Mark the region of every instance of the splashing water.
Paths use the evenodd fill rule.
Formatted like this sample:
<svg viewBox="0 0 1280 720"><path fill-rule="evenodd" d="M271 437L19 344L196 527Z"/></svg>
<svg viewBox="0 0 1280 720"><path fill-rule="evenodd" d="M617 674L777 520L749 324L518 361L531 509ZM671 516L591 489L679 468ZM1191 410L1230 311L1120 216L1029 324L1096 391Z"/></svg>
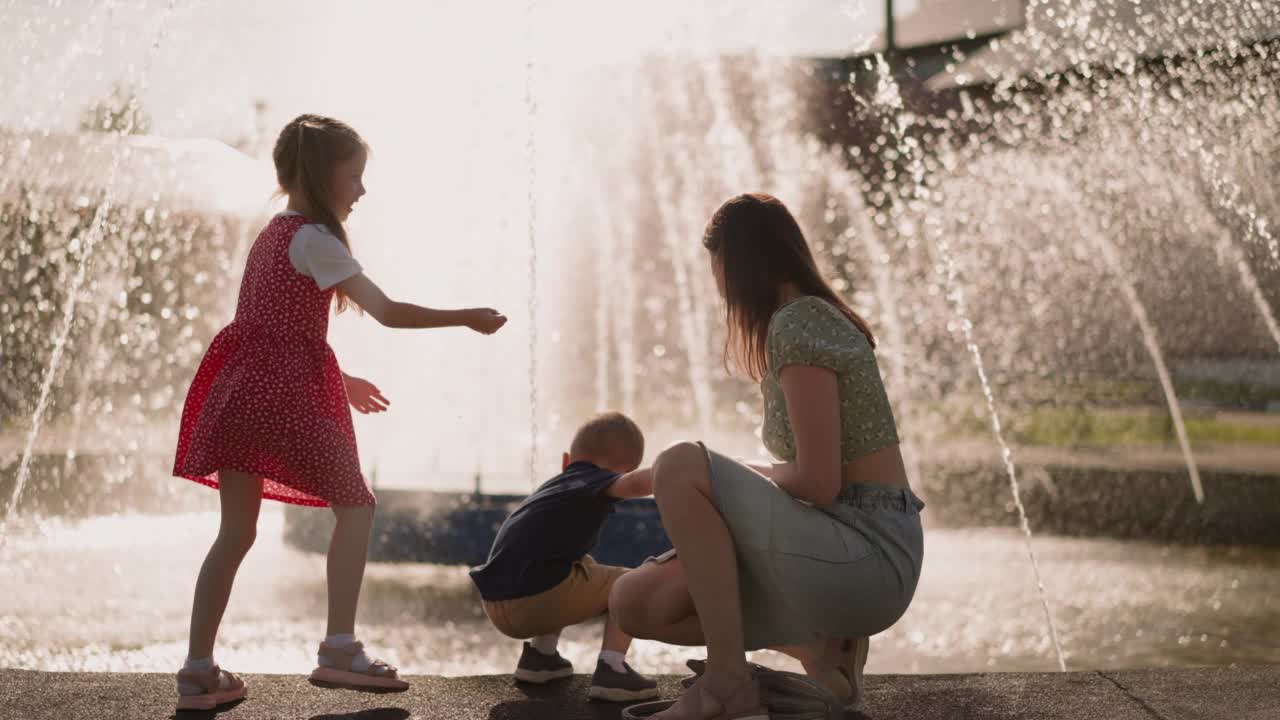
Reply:
<svg viewBox="0 0 1280 720"><path fill-rule="evenodd" d="M677 146L663 158L664 177L657 184L654 191L660 222L661 236L666 245L676 292L676 307L681 337L687 363L688 377L693 394L697 430L705 435L712 427L714 401L706 358L706 330L700 330L699 319L696 315L696 289L690 277L688 239L693 236L688 225L688 193L678 196L684 188L677 187L675 178L695 178L686 147L689 141L685 136L667 139ZM687 110L689 100L686 92L678 92L673 95L678 107L682 106ZM657 142L660 134L656 125L646 124L650 142Z"/></svg>
<svg viewBox="0 0 1280 720"><path fill-rule="evenodd" d="M615 322L614 293L607 289L602 288L598 295L598 301L594 310L595 322L595 361L594 410L599 413L608 409L610 400L610 354L613 344ZM614 254L615 235L604 209L596 206L596 225L601 238L595 271L597 283L604 283L609 271L609 264Z"/></svg>
<svg viewBox="0 0 1280 720"><path fill-rule="evenodd" d="M967 349L971 356L981 384L991 422L991 429L1000 448L1001 456L1009 480L1012 497L1019 516L1019 525L1023 533L1027 556L1030 561L1044 614L1058 662L1060 671L1066 672L1065 656L1052 615L1040 568L1032 546L1032 532L1022 499L1011 449L1004 437L999 414L980 350L973 337L972 324L965 309L963 289L959 285L955 265L947 239L932 223L928 223L935 231L927 231L942 257L950 296Z"/></svg>
<svg viewBox="0 0 1280 720"><path fill-rule="evenodd" d="M1222 173L1212 152L1202 148L1199 154L1201 174L1211 189L1211 196L1218 206L1224 208L1246 223L1250 233L1265 242L1274 263L1280 266L1280 242L1270 232L1266 220L1253 205L1241 205L1237 200L1242 192L1241 188ZM1219 244L1223 252L1230 257L1240 276L1242 282L1277 346L1280 351L1280 325L1262 293L1255 275L1240 249L1231 242L1230 236L1224 234Z"/></svg>
<svg viewBox="0 0 1280 720"><path fill-rule="evenodd" d="M664 225L663 238L667 241L668 252L677 290L677 309L683 342L688 363L689 377L694 398L698 429L704 433L711 428L711 414L712 402L705 359L705 345L700 344L694 316L694 304L685 251L680 239L684 236L674 224L666 208L674 206L675 200L670 184L664 183L657 189Z"/></svg>
<svg viewBox="0 0 1280 720"><path fill-rule="evenodd" d="M1198 466L1191 448L1179 401L1155 330L1131 280L1131 276L1124 266L1113 243L1101 233L1094 233L1092 236L1107 265L1111 268L1123 295L1140 329L1143 341L1154 364L1161 388L1164 393L1180 447L1186 463L1196 503L1204 503L1204 492Z"/></svg>
<svg viewBox="0 0 1280 720"><path fill-rule="evenodd" d="M634 416L636 409L637 383L638 379L637 349L635 338L638 288L633 273L623 272L620 279L619 321L615 335L618 358L623 412L629 416ZM625 218L611 226L611 230L618 230L620 246L619 264L625 268L635 267L636 241L633 220ZM627 200L627 195L625 190L623 197L625 207L633 207Z"/></svg>
<svg viewBox="0 0 1280 720"><path fill-rule="evenodd" d="M1223 233L1220 237L1218 244L1219 251L1230 259L1230 263L1237 269L1243 286L1253 302L1268 331L1276 343L1277 348L1280 352L1280 326L1270 306L1263 295L1256 277L1242 251L1236 244L1232 242L1229 234Z"/></svg>
<svg viewBox="0 0 1280 720"><path fill-rule="evenodd" d="M1160 643L1147 634L1134 654L1104 655L1101 644L1128 645L1162 601L1152 592L1120 594L1095 550L1127 558L1134 544L1065 541L1030 531L1038 505L1037 461L1051 451L1087 459L1098 450L1091 435L1046 442L1026 433L1042 407L1146 413L1177 405L1189 357L1268 357L1280 344L1273 308L1280 251L1266 218L1279 209L1274 167L1229 154L1273 155L1280 104L1275 44L1168 48L1107 25L1109 11L1140 15L1139 32L1181 15L1194 31L1241 30L1275 9L1252 7L1201 28L1204 3L1035 2L1028 7L1028 30L1000 38L985 57L1026 59L1016 77L994 72L990 82L961 56L945 60L983 83L934 116L914 103L922 89L894 81L900 54L804 64L740 48L718 51L711 38L736 18L712 18L698 33L680 34L687 12L638 11L633 26L652 21L661 55L595 62L556 14L597 12L591 3L528 4L525 26L500 27L460 4L432 4L417 21L392 23L376 5L330 18L323 7L306 14L321 29L404 33L352 62L361 77L384 77L416 63L445 113L387 112L415 101L351 82L340 98L257 78L290 53L251 48L253 83L218 75L228 53L191 48L203 65L186 74L218 87L260 88L286 108L324 101L378 146L375 191L355 225L361 261L387 287L432 287L433 297L496 296L501 309L528 302L529 335L504 332L473 347L449 334L383 335L362 343L336 318L333 344L343 359L393 387L397 407L383 420L356 417L363 452L378 460L380 486L469 490L481 467L488 491L524 490L557 433L559 415L619 403L658 445L712 425L729 453L759 454L755 389L714 373L709 350L722 318L696 240L700 223L728 195L759 189L781 196L797 216L825 273L860 313L869 306L885 341L881 356L911 478L928 501L952 455L949 399L984 421L954 432L982 446L1000 492L1012 493L1018 529L991 531L1003 575L983 601L1016 610L957 644L954 628L915 624L965 602L974 582L933 564L897 642L896 670L1049 667L1046 634L1066 667L1054 612L1077 665L1191 662L1200 641ZM76 447L158 477L160 460L132 448L154 432L135 417L172 429L189 374L174 372L176 388L148 394L129 385L165 366L193 364L225 307L202 300L198 308L210 322L172 325L177 351L152 341L121 350L116 324L151 333L157 312L137 305L89 318L84 303L113 293L104 262L118 250L189 253L186 240L150 226L126 229L147 238L116 245L110 214L122 208L118 174L103 172L114 202L91 213L96 249L88 260L51 242L15 258L68 270L54 282L80 289L70 324L40 325L76 299L58 296L52 311L19 311L0 297L0 325L16 325L41 356L21 409L41 436L0 452L25 457L19 485L25 516L42 499L95 494L103 484L66 472L42 485L41 454L70 423ZM1234 446L1203 445L1191 415L1175 446L1165 435L1102 440L1121 464L1151 452L1171 475L1189 460L1179 452L1193 442L1207 481ZM169 90L147 98L159 131L223 137L232 131L209 120L218 103L249 104L224 93L202 105ZM1182 618L1231 601L1230 555L1190 546L1173 554L1229 559L1194 574L1199 592L1179 595L1159 612ZM73 22L41 66L22 66L18 95L72 82L65 71L102 24ZM243 263L242 251L231 267L199 259L148 278L121 275L136 304L137 281L195 287L198 275L233 277ZM419 207L425 192L439 237L467 237L466 242L402 242L404 207ZM1275 648L1250 646L1241 630L1215 659L1271 659ZM492 636L464 639L489 655L460 671L499 671L505 663ZM1274 593L1261 584L1239 614L1251 633ZM1069 620L1120 604L1105 637ZM1109 266L1126 305L1096 287L1108 251L1124 262ZM460 65L449 60L475 50L449 36L485 37L494 44ZM53 124L52 113L37 108L21 126L35 134ZM1026 190L1049 171L1075 192ZM229 25L274 4L248 4L222 15ZM25 178L0 156L0 190ZM858 97L829 114L826 91ZM26 376L0 375L5 401ZM11 262L22 238L0 244L0 262ZM450 640L425 624L422 647ZM759 14L765 28L789 17L775 9ZM1091 395L1111 388L1113 370L1127 396ZM849 67L868 68L869 87L850 78ZM425 652L412 665L426 672L438 668ZM1266 423L1266 398L1246 411ZM1029 563L1036 583L1013 588ZM1146 62L1144 43L1171 57ZM496 441L476 449L471 438L490 435ZM30 663L40 643L19 650ZM430 36L431 26L466 25ZM1084 578L1087 589L1053 580ZM1154 543L1141 556L1161 562ZM971 360L957 363L957 339Z"/></svg>
<svg viewBox="0 0 1280 720"><path fill-rule="evenodd" d="M534 10L538 0L528 0L525 10L525 21L526 33L525 94L524 99L527 125L526 148L527 194L528 275L529 333L528 355L529 359L528 382L530 448L529 455L529 483L536 486L539 474L538 461L539 430L538 425L537 370L538 337L537 332L537 165L537 102L535 93L536 57L534 39Z"/></svg>
<svg viewBox="0 0 1280 720"><path fill-rule="evenodd" d="M55 378L59 371L75 315L81 289L96 246L102 241L106 231L105 224L114 201L113 192L123 156L127 149L121 141L112 149L112 157L104 187L104 196L97 206L92 221L80 241L80 254L63 308L60 325L54 337L53 348L44 372L30 427L16 473L14 487L0 527L0 548L3 545L29 477L31 462ZM164 29L174 9L176 0L169 0L164 9L160 24L139 74L139 86L145 89L157 53L164 35ZM121 140L133 130L133 115L126 114L125 124L115 132L116 140Z"/></svg>
<svg viewBox="0 0 1280 720"><path fill-rule="evenodd" d="M999 447L1024 538L1026 553L1032 567L1034 578L1060 671L1066 672L1065 656L1051 611L1047 594L1032 544L1032 531L1022 499L1011 449L1004 437L999 414L980 350L973 336L972 324L965 306L964 293L958 279L958 273L946 235L941 230L939 218L935 215L925 217L925 235L940 256L949 299L973 361L982 389L991 423L992 432ZM902 194L902 201L923 200L927 193L922 183L925 177L923 163L914 149L916 144L907 137L911 122L904 112L900 91L889 67L881 54L877 62L878 81L877 102L891 114L890 121L894 127L893 138L901 158L905 159L913 181Z"/></svg>

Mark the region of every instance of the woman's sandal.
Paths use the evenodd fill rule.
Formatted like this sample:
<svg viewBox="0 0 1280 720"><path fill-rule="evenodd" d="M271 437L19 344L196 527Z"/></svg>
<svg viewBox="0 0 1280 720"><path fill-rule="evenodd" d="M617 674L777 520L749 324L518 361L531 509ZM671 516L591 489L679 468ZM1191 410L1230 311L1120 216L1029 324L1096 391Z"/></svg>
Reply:
<svg viewBox="0 0 1280 720"><path fill-rule="evenodd" d="M683 689L687 689L693 686L705 671L706 665L706 659L690 659L686 661L686 666L695 674L681 678L680 683ZM748 662L747 665L749 670L754 674L759 675L765 672L771 671L771 669L755 663Z"/></svg>
<svg viewBox="0 0 1280 720"><path fill-rule="evenodd" d="M834 670L842 676L850 688L849 695L841 699L846 710L863 710L865 698L864 672L869 650L869 638L865 637L839 639L838 650L829 645L817 663L824 671Z"/></svg>
<svg viewBox="0 0 1280 720"><path fill-rule="evenodd" d="M818 720L842 718L847 707L844 700L838 697L823 685L807 675L777 670L749 662L748 667L758 680L762 698L773 720ZM689 687L705 672L706 660L692 659L685 663L696 675L681 679L682 686Z"/></svg>
<svg viewBox="0 0 1280 720"><path fill-rule="evenodd" d="M232 673L223 671L217 665L208 670L197 670L181 669L177 675L178 685L187 685L200 688L202 692L189 695L180 693L176 710L211 710L218 706L244 699L247 695L247 688L244 682ZM221 687L224 676L228 680L227 687Z"/></svg>
<svg viewBox="0 0 1280 720"><path fill-rule="evenodd" d="M409 683L399 678L396 668L380 660L374 660L366 671L357 671L352 668L353 661L363 650L363 643L356 642L346 646L333 646L322 642L318 652L329 661L328 665L318 666L310 675L309 682L317 687L347 689L366 692L402 692L410 687Z"/></svg>
<svg viewBox="0 0 1280 720"><path fill-rule="evenodd" d="M761 694L756 675L752 673L751 677L744 683L733 689L726 697L718 696L703 684L696 684L687 689L687 693L693 693L694 704L692 717L698 720L769 720L769 711L760 700ZM634 705L624 708L622 715L624 720L628 720L651 717L674 706L677 701L657 701ZM752 707L746 710L727 712L725 701L749 685L755 685L756 701ZM704 714L709 708L719 708L717 713L710 715ZM713 705L707 705L708 699Z"/></svg>

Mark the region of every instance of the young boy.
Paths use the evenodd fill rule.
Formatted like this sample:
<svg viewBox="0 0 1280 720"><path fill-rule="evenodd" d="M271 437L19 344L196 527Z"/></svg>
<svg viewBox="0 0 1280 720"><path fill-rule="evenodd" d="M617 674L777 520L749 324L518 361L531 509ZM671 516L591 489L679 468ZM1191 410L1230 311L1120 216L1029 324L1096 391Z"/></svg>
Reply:
<svg viewBox="0 0 1280 720"><path fill-rule="evenodd" d="M615 411L593 417L578 429L562 462L562 473L548 481L522 502L498 530L488 561L470 572L480 592L486 614L500 632L517 639L533 638L524 644L514 677L523 682L542 683L574 674L572 664L559 654L556 647L561 629L607 613L610 587L627 569L597 564L587 552L595 545L602 527L618 499L652 494L651 470L637 470L643 456L644 438L634 421ZM620 702L657 698L657 683L635 672L624 660L632 638L622 632L611 615L606 618L603 643L588 695L592 699Z"/></svg>

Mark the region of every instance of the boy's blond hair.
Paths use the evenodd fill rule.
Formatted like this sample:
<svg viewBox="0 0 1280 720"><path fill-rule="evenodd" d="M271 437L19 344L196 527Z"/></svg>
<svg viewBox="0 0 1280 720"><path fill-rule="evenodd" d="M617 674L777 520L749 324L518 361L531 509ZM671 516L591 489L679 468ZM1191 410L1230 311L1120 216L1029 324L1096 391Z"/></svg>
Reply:
<svg viewBox="0 0 1280 720"><path fill-rule="evenodd" d="M644 450L644 436L637 424L624 414L612 411L595 415L578 428L571 443L569 453L571 457L590 461L612 470L629 470L638 467L643 458Z"/></svg>

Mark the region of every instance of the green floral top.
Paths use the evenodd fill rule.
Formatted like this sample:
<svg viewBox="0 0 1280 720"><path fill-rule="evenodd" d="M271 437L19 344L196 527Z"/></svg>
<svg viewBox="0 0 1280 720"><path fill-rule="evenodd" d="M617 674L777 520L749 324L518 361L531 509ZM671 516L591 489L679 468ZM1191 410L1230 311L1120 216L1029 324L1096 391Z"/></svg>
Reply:
<svg viewBox="0 0 1280 720"><path fill-rule="evenodd" d="M771 317L767 340L768 370L761 383L764 405L763 441L767 449L781 461L790 462L796 460L796 447L778 374L788 365L805 365L829 368L837 374L842 431L841 450L842 462L848 462L899 442L894 418L871 345L866 336L833 305L815 296L805 296L788 302Z"/></svg>

